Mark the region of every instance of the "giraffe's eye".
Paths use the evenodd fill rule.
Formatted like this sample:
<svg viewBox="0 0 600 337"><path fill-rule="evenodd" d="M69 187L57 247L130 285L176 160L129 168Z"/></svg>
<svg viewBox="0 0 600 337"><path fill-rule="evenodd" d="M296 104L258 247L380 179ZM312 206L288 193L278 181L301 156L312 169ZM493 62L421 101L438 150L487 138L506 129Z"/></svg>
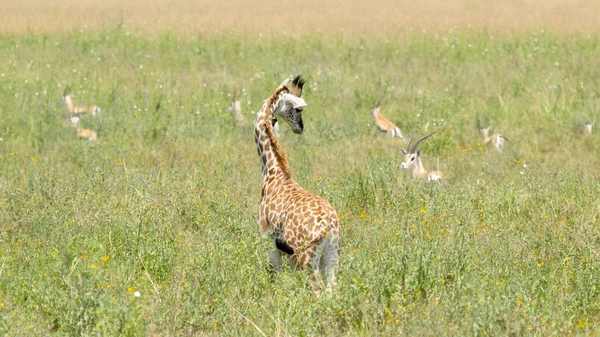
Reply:
<svg viewBox="0 0 600 337"><path fill-rule="evenodd" d="M299 113L303 112L303 108L295 108L295 110L298 114Z"/></svg>

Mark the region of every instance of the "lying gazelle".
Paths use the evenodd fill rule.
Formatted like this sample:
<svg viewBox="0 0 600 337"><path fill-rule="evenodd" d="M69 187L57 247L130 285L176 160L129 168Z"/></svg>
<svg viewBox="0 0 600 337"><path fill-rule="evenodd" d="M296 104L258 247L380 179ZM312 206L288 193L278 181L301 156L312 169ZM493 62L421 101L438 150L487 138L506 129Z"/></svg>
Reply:
<svg viewBox="0 0 600 337"><path fill-rule="evenodd" d="M436 133L436 132L431 133L431 134L424 136L417 140L411 149L411 145L414 135L414 133L410 138L406 149L402 149L404 156L404 161L401 165L401 168L407 169L412 179L421 179L426 177L428 181L443 181L445 177L444 173L440 171L434 171L428 172L424 167L422 161L420 157L420 149L417 150L417 146L424 140Z"/></svg>
<svg viewBox="0 0 600 337"><path fill-rule="evenodd" d="M96 141L97 139L97 133L94 131L90 129L80 128L79 125L80 118L76 115L74 115L70 117L71 124L72 126L76 131L76 133L79 138L86 139L89 141Z"/></svg>
<svg viewBox="0 0 600 337"><path fill-rule="evenodd" d="M236 100L236 95L235 93L232 97L232 102L228 109L229 112L235 112L235 116L237 121L241 123L246 123L246 119L242 112L241 105L241 100L237 99Z"/></svg>
<svg viewBox="0 0 600 337"><path fill-rule="evenodd" d="M91 112L94 117L100 114L101 110L98 105L82 106L75 106L72 96L69 94L69 90L70 86L67 86L64 91L62 99L68 110L71 115L77 115L86 113Z"/></svg>
<svg viewBox="0 0 600 337"><path fill-rule="evenodd" d="M491 127L491 125L486 128L484 128L480 127L479 130L485 144L487 144L491 143L496 150L500 152L503 152L505 146L505 142L509 140L505 136L498 134L494 134L491 136L489 136L489 131Z"/></svg>
<svg viewBox="0 0 600 337"><path fill-rule="evenodd" d="M381 131L391 135L393 137L397 137L403 139L404 138L399 127L390 121L381 114L380 107L373 104L372 107L372 115L375 120L377 128Z"/></svg>
<svg viewBox="0 0 600 337"><path fill-rule="evenodd" d="M584 136L590 136L592 133L592 128L594 123L592 121L592 123L588 121L584 125L584 131L583 129Z"/></svg>

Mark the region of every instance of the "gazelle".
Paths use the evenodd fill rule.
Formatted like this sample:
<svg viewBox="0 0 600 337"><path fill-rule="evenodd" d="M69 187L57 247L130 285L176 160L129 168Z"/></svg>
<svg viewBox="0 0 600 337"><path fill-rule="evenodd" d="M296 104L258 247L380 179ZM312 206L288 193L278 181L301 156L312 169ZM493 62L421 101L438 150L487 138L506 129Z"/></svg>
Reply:
<svg viewBox="0 0 600 337"><path fill-rule="evenodd" d="M584 128L583 132L584 136L590 136L592 133L592 128L594 123L592 121L592 123L588 121L584 124Z"/></svg>
<svg viewBox="0 0 600 337"><path fill-rule="evenodd" d="M489 132L491 128L491 125L486 128L484 128L480 127L479 130L485 144L487 144L491 143L495 149L501 153L503 152L505 146L505 142L509 140L505 136L498 134L494 134L491 136L489 136Z"/></svg>
<svg viewBox="0 0 600 337"><path fill-rule="evenodd" d="M404 138L399 127L390 121L381 114L380 107L374 104L372 107L372 115L375 120L377 128L381 131L391 135L393 137L397 137L403 139Z"/></svg>
<svg viewBox="0 0 600 337"><path fill-rule="evenodd" d="M97 141L97 133L94 131L90 129L80 128L79 125L80 118L76 115L74 115L70 117L71 124L72 126L76 131L76 133L79 138L86 139L89 141Z"/></svg>
<svg viewBox="0 0 600 337"><path fill-rule="evenodd" d="M232 102L228 109L229 112L235 112L236 120L241 123L246 123L246 119L242 112L241 105L241 100L237 99L235 93L232 97Z"/></svg>
<svg viewBox="0 0 600 337"><path fill-rule="evenodd" d="M422 161L420 157L420 149L417 150L417 146L424 140L436 133L436 132L431 133L431 134L424 136L417 140L411 149L411 145L414 134L410 138L406 149L402 149L404 156L404 161L401 165L401 168L407 169L412 179L421 179L426 177L428 181L442 181L446 178L442 171L434 171L428 172L424 167Z"/></svg>
<svg viewBox="0 0 600 337"><path fill-rule="evenodd" d="M94 117L100 114L101 110L98 105L82 106L75 106L72 96L69 94L69 90L70 86L67 86L64 91L62 99L68 110L72 115L77 115L86 113L91 112Z"/></svg>

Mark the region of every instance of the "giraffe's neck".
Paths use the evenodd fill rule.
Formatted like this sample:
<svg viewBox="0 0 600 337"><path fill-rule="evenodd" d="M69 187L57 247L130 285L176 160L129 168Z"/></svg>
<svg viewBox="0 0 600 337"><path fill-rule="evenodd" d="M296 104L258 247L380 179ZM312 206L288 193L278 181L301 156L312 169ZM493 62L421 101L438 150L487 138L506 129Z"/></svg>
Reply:
<svg viewBox="0 0 600 337"><path fill-rule="evenodd" d="M290 175L285 154L280 147L279 143L273 131L272 114L280 102L281 95L277 92L269 99L265 103L261 109L257 114L254 130L257 149L261 164L263 181L285 179L289 179Z"/></svg>

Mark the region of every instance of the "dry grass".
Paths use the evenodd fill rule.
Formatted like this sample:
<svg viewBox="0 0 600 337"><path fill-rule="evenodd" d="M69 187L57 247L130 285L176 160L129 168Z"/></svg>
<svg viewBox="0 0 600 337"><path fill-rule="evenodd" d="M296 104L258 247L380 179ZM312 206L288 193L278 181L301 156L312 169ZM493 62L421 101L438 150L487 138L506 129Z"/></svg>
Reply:
<svg viewBox="0 0 600 337"><path fill-rule="evenodd" d="M454 28L484 28L492 32L506 32L539 29L543 28L556 33L567 34L575 32L596 32L600 30L600 21L596 19L600 9L600 2L588 0L563 1L559 0L463 1L428 0L418 1L406 1L376 0L367 2L358 0L342 1L298 0L294 2L269 0L261 1L234 0L230 1L162 0L143 1L91 0L72 0L38 1L34 0L12 1L2 0L3 19L0 23L0 29L5 33L22 33L28 30L47 32L60 32L82 27L92 29L121 25L125 28L151 34L169 28L181 33L212 32L233 29L242 35L280 35L280 33L303 35L317 31L333 33L343 29L346 33L383 35L401 32L411 28L443 31Z"/></svg>

